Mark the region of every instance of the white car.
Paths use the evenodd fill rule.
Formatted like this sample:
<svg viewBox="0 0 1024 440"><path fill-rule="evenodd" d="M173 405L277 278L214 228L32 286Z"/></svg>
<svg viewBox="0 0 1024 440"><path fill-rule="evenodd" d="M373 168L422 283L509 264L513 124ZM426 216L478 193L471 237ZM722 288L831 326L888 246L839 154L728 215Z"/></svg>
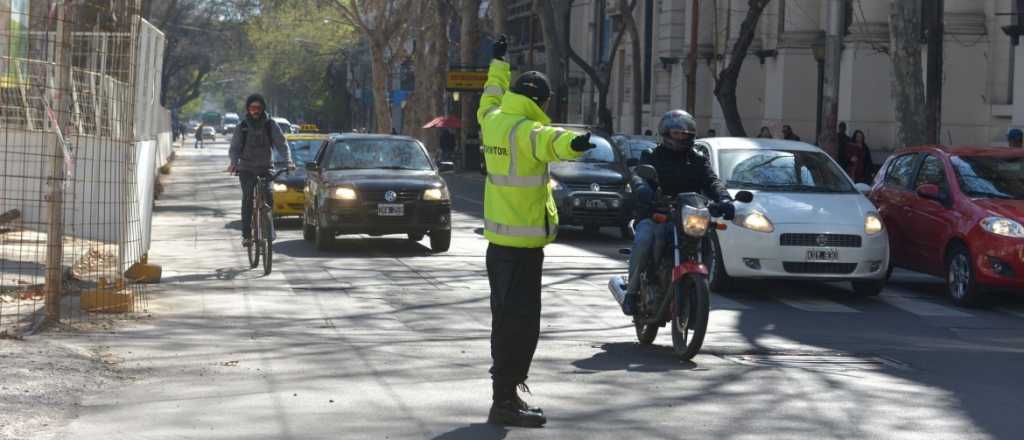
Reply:
<svg viewBox="0 0 1024 440"><path fill-rule="evenodd" d="M714 235L712 254L705 258L713 290L727 289L733 278L772 279L804 279L828 281L851 281L855 294L871 297L880 293L886 280L890 257L887 233L873 203L861 192L865 188L855 184L827 154L817 147L800 142L766 139L728 138L709 138L697 140L696 149L710 158L715 171L731 193L746 190L755 194L751 204L737 204L737 217Z"/></svg>

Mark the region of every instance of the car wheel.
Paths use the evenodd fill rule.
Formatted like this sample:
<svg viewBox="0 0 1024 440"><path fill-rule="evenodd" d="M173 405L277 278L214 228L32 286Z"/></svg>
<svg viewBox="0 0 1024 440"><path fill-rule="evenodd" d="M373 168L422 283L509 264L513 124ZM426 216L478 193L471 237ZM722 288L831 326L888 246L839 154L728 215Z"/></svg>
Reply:
<svg viewBox="0 0 1024 440"><path fill-rule="evenodd" d="M420 233L408 233L407 236L410 241L417 242L422 241L425 235L426 234Z"/></svg>
<svg viewBox="0 0 1024 440"><path fill-rule="evenodd" d="M445 252L450 249L451 239L451 230L440 230L436 231L431 231L429 236L430 240L430 247L433 252Z"/></svg>
<svg viewBox="0 0 1024 440"><path fill-rule="evenodd" d="M730 290L733 286L733 280L726 271L723 257L717 234L713 233L707 238L705 245L706 248L704 260L708 266L710 288L714 292L721 292Z"/></svg>
<svg viewBox="0 0 1024 440"><path fill-rule="evenodd" d="M880 280L863 280L851 281L852 287L855 295L859 297L874 297L879 295L882 291L886 283L885 279Z"/></svg>
<svg viewBox="0 0 1024 440"><path fill-rule="evenodd" d="M327 230L319 224L315 228L315 242L314 244L317 251L326 251L330 250L334 243L334 237L333 232Z"/></svg>
<svg viewBox="0 0 1024 440"><path fill-rule="evenodd" d="M954 245L946 259L946 283L947 293L956 306L967 307L975 305L979 302L981 294L976 283L975 274L969 250L962 245Z"/></svg>
<svg viewBox="0 0 1024 440"><path fill-rule="evenodd" d="M635 232L630 222L628 222L620 227L620 234L623 239L629 240L633 240L635 237Z"/></svg>

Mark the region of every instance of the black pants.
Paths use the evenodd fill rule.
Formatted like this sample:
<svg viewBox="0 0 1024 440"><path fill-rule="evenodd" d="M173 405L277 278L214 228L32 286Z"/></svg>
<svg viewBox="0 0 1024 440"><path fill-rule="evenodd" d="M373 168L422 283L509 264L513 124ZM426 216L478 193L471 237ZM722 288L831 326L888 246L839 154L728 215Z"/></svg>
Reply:
<svg viewBox="0 0 1024 440"><path fill-rule="evenodd" d="M239 171L238 174L243 194L241 208L242 214L241 218L243 239L251 239L251 228L253 209L253 192L257 182L257 174L251 171ZM273 205L273 194L271 190L271 182L265 178L262 190L264 193L264 200L269 210ZM271 233L269 238L272 242L276 237L272 220L269 224Z"/></svg>
<svg viewBox="0 0 1024 440"><path fill-rule="evenodd" d="M490 370L494 389L494 400L501 400L514 391L516 385L526 381L539 336L541 307L541 280L544 255L542 248L529 249L515 248L489 244L486 261L491 290L492 329L491 336L491 354L493 362Z"/></svg>

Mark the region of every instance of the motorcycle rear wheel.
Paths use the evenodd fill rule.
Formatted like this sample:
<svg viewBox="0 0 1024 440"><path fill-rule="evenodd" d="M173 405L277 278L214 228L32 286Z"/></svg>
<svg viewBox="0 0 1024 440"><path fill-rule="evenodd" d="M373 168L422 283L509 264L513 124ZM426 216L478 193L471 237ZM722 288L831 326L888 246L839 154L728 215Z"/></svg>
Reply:
<svg viewBox="0 0 1024 440"><path fill-rule="evenodd" d="M697 354L702 347L708 324L709 310L709 288L707 276L699 274L689 274L673 287L675 297L672 303L672 315L671 329L674 353L682 360L690 360Z"/></svg>
<svg viewBox="0 0 1024 440"><path fill-rule="evenodd" d="M634 324L638 340L641 345L651 345L656 338L659 328L657 325L653 325L645 324L639 320L643 318L636 318Z"/></svg>

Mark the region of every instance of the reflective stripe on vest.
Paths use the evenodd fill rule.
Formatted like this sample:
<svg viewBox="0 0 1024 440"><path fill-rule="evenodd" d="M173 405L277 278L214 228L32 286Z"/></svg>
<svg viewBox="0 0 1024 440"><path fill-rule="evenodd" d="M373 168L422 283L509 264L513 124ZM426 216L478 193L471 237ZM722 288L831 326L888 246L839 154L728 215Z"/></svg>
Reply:
<svg viewBox="0 0 1024 440"><path fill-rule="evenodd" d="M509 137L510 159L508 176L518 176L518 158L517 150L516 133L519 126L529 121L529 119L524 117L514 124L511 130Z"/></svg>
<svg viewBox="0 0 1024 440"><path fill-rule="evenodd" d="M547 237L548 235L545 227L518 227L501 224L490 220L485 220L485 227L487 231L502 235L514 237Z"/></svg>
<svg viewBox="0 0 1024 440"><path fill-rule="evenodd" d="M548 184L550 177L546 172L544 175L536 176L505 176L490 174L488 174L488 178L492 184L499 186L514 187L534 187Z"/></svg>
<svg viewBox="0 0 1024 440"><path fill-rule="evenodd" d="M531 131L530 138L533 158L539 162L541 161L537 154L538 149L537 138L544 127L538 127ZM555 144L560 137L570 132L566 130L559 130L558 134L554 136L549 140L548 145L549 147ZM558 161L565 160L559 156L556 148L551 148L551 149Z"/></svg>
<svg viewBox="0 0 1024 440"><path fill-rule="evenodd" d="M506 92L499 86L490 85L492 86L486 86L483 91L483 95L494 96L503 96Z"/></svg>

